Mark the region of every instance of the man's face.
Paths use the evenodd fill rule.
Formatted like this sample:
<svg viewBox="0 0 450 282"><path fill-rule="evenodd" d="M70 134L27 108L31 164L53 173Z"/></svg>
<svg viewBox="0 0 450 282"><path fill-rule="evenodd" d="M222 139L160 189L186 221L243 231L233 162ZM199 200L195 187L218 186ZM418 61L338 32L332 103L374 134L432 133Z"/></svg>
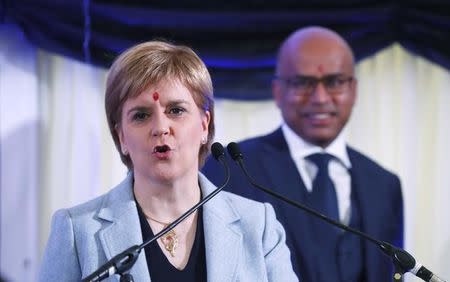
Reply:
<svg viewBox="0 0 450 282"><path fill-rule="evenodd" d="M324 148L334 140L341 131L349 119L356 97L356 81L353 77L353 62L350 52L340 44L319 40L312 39L305 43L289 46L284 50L285 54L281 55L277 76L273 83L273 95L287 125L302 138L306 141Z"/></svg>

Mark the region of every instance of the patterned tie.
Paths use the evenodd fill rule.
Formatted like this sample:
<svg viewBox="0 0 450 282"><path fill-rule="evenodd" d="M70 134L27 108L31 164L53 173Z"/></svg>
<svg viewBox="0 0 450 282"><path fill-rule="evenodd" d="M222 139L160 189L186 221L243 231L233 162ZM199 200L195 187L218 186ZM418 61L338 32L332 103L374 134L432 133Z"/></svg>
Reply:
<svg viewBox="0 0 450 282"><path fill-rule="evenodd" d="M335 220L339 221L339 216L336 192L333 182L329 176L328 169L328 165L329 161L334 157L329 154L323 153L316 153L306 157L306 159L310 160L317 166L318 170L317 174L313 182L311 197L313 207L325 215Z"/></svg>

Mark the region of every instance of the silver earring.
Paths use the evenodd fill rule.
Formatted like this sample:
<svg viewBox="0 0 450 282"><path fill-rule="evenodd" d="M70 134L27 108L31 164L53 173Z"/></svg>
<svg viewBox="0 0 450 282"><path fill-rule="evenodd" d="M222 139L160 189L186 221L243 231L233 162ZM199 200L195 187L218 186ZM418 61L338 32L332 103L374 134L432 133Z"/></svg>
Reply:
<svg viewBox="0 0 450 282"><path fill-rule="evenodd" d="M201 145L202 143L203 145L207 143L207 137L203 137L201 141Z"/></svg>
<svg viewBox="0 0 450 282"><path fill-rule="evenodd" d="M129 152L125 149L123 149L122 152L123 155L127 155L128 153Z"/></svg>

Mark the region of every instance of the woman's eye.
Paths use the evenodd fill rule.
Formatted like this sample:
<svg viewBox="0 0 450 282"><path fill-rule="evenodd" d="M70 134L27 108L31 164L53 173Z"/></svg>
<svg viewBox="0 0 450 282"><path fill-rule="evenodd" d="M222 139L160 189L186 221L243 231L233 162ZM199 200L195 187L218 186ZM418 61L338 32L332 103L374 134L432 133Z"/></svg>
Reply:
<svg viewBox="0 0 450 282"><path fill-rule="evenodd" d="M145 120L149 115L148 113L142 112L136 112L132 117L133 120L140 121Z"/></svg>
<svg viewBox="0 0 450 282"><path fill-rule="evenodd" d="M180 107L173 107L175 108L171 108L169 111L170 114L177 115L181 115L184 111L185 113L185 109L184 109Z"/></svg>

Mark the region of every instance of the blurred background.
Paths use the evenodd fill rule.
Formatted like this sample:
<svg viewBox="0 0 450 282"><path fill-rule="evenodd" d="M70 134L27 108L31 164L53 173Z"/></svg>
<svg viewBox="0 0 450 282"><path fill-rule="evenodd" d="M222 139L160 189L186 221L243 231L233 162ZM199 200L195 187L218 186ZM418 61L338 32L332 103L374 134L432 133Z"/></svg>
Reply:
<svg viewBox="0 0 450 282"><path fill-rule="evenodd" d="M278 45L293 31L306 25L320 25L336 30L351 44L357 59L358 99L346 131L348 142L400 176L405 200L405 249L429 269L445 279L450 279L450 223L448 209L450 198L449 168L450 150L450 1L300 1L282 0L265 3L261 1L163 1L148 1L0 0L0 255L0 271L7 281L34 281L49 231L51 216L55 210L83 202L107 191L124 177L127 168L121 163L107 128L103 99L107 69L117 54L134 44L152 39L163 39L192 47L207 64L214 82L216 102L216 140L225 143L269 132L280 125L280 113L271 99L270 85ZM421 281L407 274L407 281Z"/></svg>

